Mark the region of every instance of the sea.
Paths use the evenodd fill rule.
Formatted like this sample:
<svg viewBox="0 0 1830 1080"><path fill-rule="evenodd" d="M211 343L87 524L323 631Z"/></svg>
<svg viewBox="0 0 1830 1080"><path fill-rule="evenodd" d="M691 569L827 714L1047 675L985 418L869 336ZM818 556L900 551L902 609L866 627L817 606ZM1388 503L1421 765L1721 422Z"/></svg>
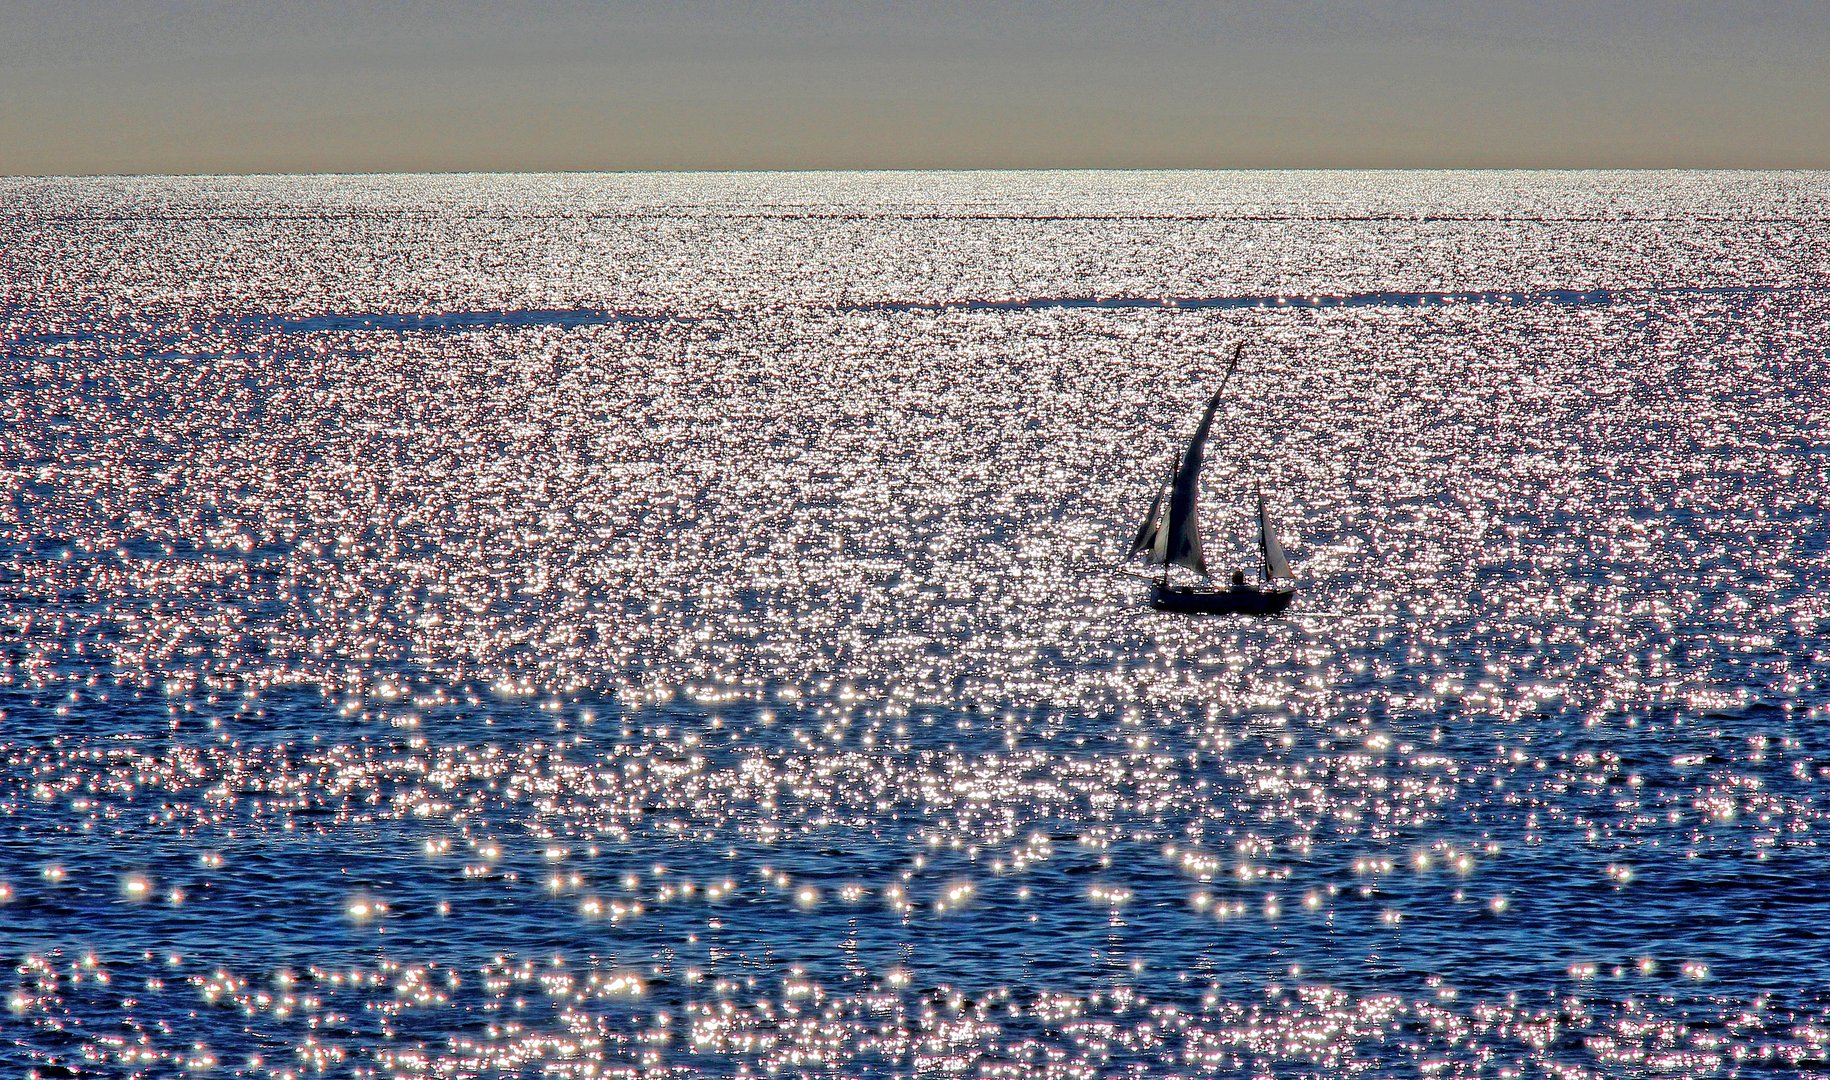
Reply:
<svg viewBox="0 0 1830 1080"><path fill-rule="evenodd" d="M1793 1077L1830 1064L1830 173L1331 171L332 176L0 179L0 1072L59 1077L1419 1077ZM1262 491L1301 586L1280 618L1160 614L1126 552L1146 508L1239 348L1207 449L1199 518L1209 566L1257 573L1256 504Z"/></svg>

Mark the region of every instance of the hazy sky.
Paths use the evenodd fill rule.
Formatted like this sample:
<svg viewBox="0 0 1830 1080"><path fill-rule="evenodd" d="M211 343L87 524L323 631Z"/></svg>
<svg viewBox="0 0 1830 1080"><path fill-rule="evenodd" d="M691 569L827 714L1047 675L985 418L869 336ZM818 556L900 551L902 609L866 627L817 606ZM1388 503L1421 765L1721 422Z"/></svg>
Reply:
<svg viewBox="0 0 1830 1080"><path fill-rule="evenodd" d="M340 2L217 3L206 0L0 0L0 174L186 172L1007 167L1830 167L1830 0L1324 0L1256 3L868 2Z"/></svg>

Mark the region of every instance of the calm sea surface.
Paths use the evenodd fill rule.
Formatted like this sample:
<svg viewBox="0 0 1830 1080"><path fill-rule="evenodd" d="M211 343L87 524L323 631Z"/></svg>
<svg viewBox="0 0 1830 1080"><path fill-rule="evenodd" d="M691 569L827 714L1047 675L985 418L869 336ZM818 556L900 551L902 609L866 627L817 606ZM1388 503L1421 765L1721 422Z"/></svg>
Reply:
<svg viewBox="0 0 1830 1080"><path fill-rule="evenodd" d="M1826 174L1044 173L0 180L0 1064L8 1076L220 1076L1786 1076L1830 1068L1830 177ZM1236 341L1248 346L1211 443L1203 506L1210 561L1246 566L1252 491L1265 489L1304 587L1286 618L1157 615L1118 556Z"/></svg>

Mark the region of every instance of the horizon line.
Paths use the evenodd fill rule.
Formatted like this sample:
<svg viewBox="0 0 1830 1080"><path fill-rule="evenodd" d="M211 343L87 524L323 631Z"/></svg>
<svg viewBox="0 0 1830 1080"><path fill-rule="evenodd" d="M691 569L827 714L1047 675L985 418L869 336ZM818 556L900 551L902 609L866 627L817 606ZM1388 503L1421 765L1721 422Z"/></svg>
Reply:
<svg viewBox="0 0 1830 1080"><path fill-rule="evenodd" d="M1147 166L1080 165L1058 166L1006 166L714 167L702 168L674 167L581 169L505 168L442 169L335 169L296 171L269 170L172 172L138 171L79 173L50 172L0 173L0 180L109 179L225 179L299 177L387 177L701 175L735 175L987 173L1375 173L1830 173L1830 164L1820 165L1553 165L1447 165Z"/></svg>

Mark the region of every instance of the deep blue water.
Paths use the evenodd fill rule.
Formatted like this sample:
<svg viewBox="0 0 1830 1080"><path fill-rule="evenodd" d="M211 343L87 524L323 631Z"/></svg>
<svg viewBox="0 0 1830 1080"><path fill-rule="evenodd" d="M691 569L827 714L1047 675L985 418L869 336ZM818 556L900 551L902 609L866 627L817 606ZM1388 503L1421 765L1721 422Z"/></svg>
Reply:
<svg viewBox="0 0 1830 1080"><path fill-rule="evenodd" d="M688 1075L1789 1076L1830 1063L1830 857L1826 373L1830 176L1802 173L1047 173L0 180L0 947L8 958L0 1062L46 1075ZM1246 566L1252 490L1268 492L1303 587L1279 620L1154 614L1118 557L1236 341L1248 347L1211 445L1202 507L1210 562Z"/></svg>

